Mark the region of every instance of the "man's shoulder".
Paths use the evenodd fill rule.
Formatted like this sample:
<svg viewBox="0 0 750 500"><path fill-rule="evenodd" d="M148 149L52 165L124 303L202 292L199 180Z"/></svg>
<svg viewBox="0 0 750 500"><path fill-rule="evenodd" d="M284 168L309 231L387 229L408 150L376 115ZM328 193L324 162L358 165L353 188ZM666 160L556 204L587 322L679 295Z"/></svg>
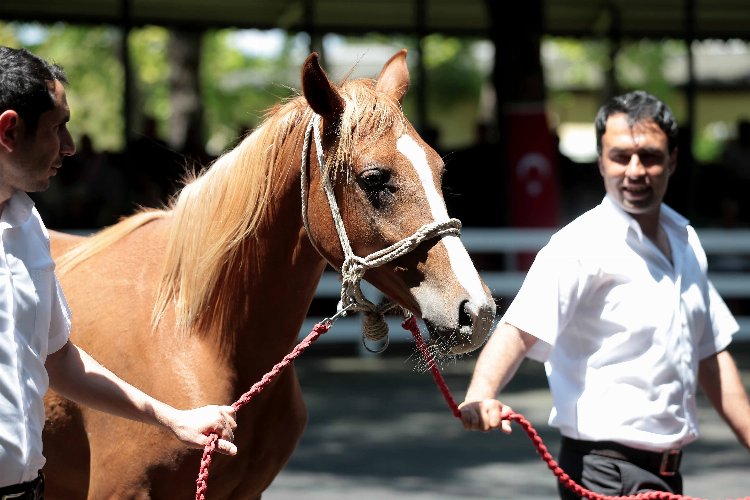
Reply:
<svg viewBox="0 0 750 500"><path fill-rule="evenodd" d="M4 252L12 253L22 260L29 269L46 270L55 268L50 253L49 234L33 202L25 192L16 192L11 199L12 212L7 214L4 220L9 225L5 228L9 231L4 241Z"/></svg>
<svg viewBox="0 0 750 500"><path fill-rule="evenodd" d="M603 218L601 211L600 206L597 206L581 214L554 233L551 240L564 242L565 241L575 240L583 236L590 238L598 231L607 227L607 223ZM579 241L576 243L580 244L583 242Z"/></svg>
<svg viewBox="0 0 750 500"><path fill-rule="evenodd" d="M594 255L611 254L614 250L613 245L617 246L619 232L622 228L618 220L612 221L599 205L582 214L553 234L550 240L544 248L544 253L551 256L574 256L579 259Z"/></svg>

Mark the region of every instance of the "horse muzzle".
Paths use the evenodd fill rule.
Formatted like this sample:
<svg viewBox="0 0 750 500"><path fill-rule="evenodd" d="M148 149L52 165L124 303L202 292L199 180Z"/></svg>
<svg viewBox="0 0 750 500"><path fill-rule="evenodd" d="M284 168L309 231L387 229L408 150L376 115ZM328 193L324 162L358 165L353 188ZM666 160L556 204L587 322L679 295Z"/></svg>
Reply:
<svg viewBox="0 0 750 500"><path fill-rule="evenodd" d="M437 348L437 353L446 356L465 354L479 348L488 338L495 316L496 309L493 300L480 303L473 302L469 300L464 300L459 303L455 316L455 320L447 324L442 321L435 321L426 316L423 319L430 333L431 344Z"/></svg>

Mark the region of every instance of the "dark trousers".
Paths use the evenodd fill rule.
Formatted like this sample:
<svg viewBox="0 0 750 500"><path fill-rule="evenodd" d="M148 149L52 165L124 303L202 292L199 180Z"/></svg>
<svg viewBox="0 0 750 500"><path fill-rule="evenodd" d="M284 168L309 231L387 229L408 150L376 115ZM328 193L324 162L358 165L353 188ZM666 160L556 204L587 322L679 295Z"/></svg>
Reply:
<svg viewBox="0 0 750 500"><path fill-rule="evenodd" d="M678 470L674 475L666 476L659 474L658 470L649 469L626 460L597 454L576 445L575 441L563 438L558 462L561 468L577 483L587 489L597 493L613 496L623 496L652 491L664 491L682 495L682 477ZM559 497L564 500L577 500L582 498L558 482Z"/></svg>
<svg viewBox="0 0 750 500"><path fill-rule="evenodd" d="M29 482L3 487L0 488L0 500L44 500L44 476L41 470L38 476L35 480Z"/></svg>

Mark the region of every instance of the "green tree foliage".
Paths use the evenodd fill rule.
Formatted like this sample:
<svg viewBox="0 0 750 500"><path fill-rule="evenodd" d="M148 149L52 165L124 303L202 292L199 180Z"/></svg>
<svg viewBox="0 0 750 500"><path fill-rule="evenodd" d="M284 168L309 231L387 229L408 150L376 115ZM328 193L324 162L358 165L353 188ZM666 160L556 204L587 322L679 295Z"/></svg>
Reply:
<svg viewBox="0 0 750 500"><path fill-rule="evenodd" d="M683 106L673 82L668 81L665 70L671 58L679 57L683 58L688 57L683 43L672 40L659 41L649 40L639 40L623 44L616 61L618 82L624 90L639 89L645 90L657 96L664 101L669 103L678 120L682 119L683 111Z"/></svg>
<svg viewBox="0 0 750 500"><path fill-rule="evenodd" d="M253 128L261 122L267 110L277 103L293 94L293 90L283 84L284 77L287 73L291 56L291 44L288 37L278 57L260 57L247 54L234 44L232 38L233 30L211 30L204 35L201 77L208 144L210 149L216 152L234 144L242 132Z"/></svg>
<svg viewBox="0 0 750 500"><path fill-rule="evenodd" d="M363 37L347 37L348 42L363 45L384 45L395 49L406 47L410 54L411 88L403 104L404 112L416 126L421 125L438 135L426 137L436 147L450 149L454 149L466 146L474 141L476 124L492 111L480 109L480 96L483 86L489 81L489 69L483 66L476 51L481 42L475 39L454 37L437 34L426 36L421 41L426 82L421 82L417 68L417 44L419 40L413 37L396 37L371 34ZM425 98L426 123L421 124L417 123L418 96L423 90ZM420 88L425 83L426 88Z"/></svg>
<svg viewBox="0 0 750 500"><path fill-rule="evenodd" d="M436 34L427 37L423 40L425 58L424 62L428 77L428 91L430 103L438 109L445 106L453 106L462 100L478 101L481 88L486 76L482 74L472 51L474 40L464 38L448 37Z"/></svg>
<svg viewBox="0 0 750 500"><path fill-rule="evenodd" d="M0 43L17 47L24 46L46 59L59 63L65 68L71 83L67 92L73 115L70 127L75 139L87 133L98 150L121 151L124 146L124 122L123 113L124 73L119 54L122 37L119 29L105 26L79 26L60 23L51 25L0 22ZM203 55L200 73L207 146L210 152L217 153L234 144L242 130L250 129L259 124L268 109L296 92L289 86L298 87L299 61L294 60L294 37L287 35L280 51L274 55L262 56L252 54L237 45L233 30L209 30L203 36ZM465 132L472 129L476 120L478 96L485 78L472 51L474 41L432 34L423 40L428 86L426 90L428 121L440 129L449 142L455 130L459 130L457 142L466 141ZM133 29L128 39L134 95L131 102L137 111L132 125L137 133L141 128L141 119L147 115L156 118L160 135L165 136L170 110L168 87L169 65L167 49L169 31L164 27L147 26ZM409 47L412 54L416 53L414 38L395 39L376 34L356 39L365 44L387 43L391 45ZM406 97L405 110L414 119L416 111L415 90ZM421 85L414 70L412 76L415 86Z"/></svg>
<svg viewBox="0 0 750 500"><path fill-rule="evenodd" d="M261 121L267 109L293 93L290 89L277 83L280 75L285 73L289 58L290 47L288 42L277 57L264 58L248 54L235 44L232 37L236 30L208 30L203 36L202 57L200 71L202 101L204 105L205 138L209 151L216 154L235 143L241 131L251 129ZM167 56L169 33L165 28L151 26L133 31L130 38L131 57L136 75L140 109L156 119L162 136L167 125L170 111L168 78L169 74L169 62Z"/></svg>
<svg viewBox="0 0 750 500"><path fill-rule="evenodd" d="M473 144L477 139L475 133L478 123L486 120L493 110L480 110L480 97L483 85L490 81L489 71L483 71L475 52L477 41L472 39L442 36L435 34L423 38L424 60L427 83L427 122L437 130L438 136L432 140L434 147L451 150Z"/></svg>
<svg viewBox="0 0 750 500"><path fill-rule="evenodd" d="M0 45L14 47L20 46L17 34L15 25L14 25L0 21Z"/></svg>
<svg viewBox="0 0 750 500"><path fill-rule="evenodd" d="M153 26L146 26L131 31L129 38L129 49L135 94L133 104L138 111L136 118L137 122L132 125L136 132L141 130L141 120L147 116L155 119L158 125L159 135L163 137L170 111L169 106L169 88L168 84L169 66L167 55L167 45L169 37L169 31L163 27Z"/></svg>

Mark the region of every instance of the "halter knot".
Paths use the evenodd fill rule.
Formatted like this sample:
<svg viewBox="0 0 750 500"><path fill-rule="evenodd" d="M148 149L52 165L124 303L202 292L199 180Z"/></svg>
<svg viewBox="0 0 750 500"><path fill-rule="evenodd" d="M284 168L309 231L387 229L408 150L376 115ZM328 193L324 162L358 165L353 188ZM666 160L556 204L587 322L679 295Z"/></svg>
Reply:
<svg viewBox="0 0 750 500"><path fill-rule="evenodd" d="M351 255L346 258L341 267L341 272L342 282L347 283L359 283L369 267L367 264L366 259L364 259L355 255Z"/></svg>

